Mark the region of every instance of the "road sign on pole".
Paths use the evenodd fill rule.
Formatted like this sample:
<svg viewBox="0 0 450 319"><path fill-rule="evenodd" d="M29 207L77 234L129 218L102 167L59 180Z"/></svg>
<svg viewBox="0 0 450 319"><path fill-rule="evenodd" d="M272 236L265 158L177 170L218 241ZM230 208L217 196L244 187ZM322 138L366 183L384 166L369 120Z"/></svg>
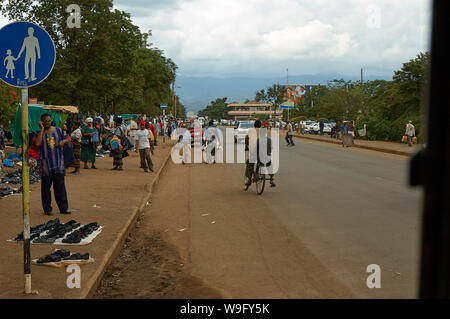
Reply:
<svg viewBox="0 0 450 319"><path fill-rule="evenodd" d="M0 66L0 79L9 85L20 88L26 88L34 86L44 81L51 72L55 64L56 54L54 43L46 31L34 23L26 22L13 22L0 29L0 52L3 62Z"/></svg>
<svg viewBox="0 0 450 319"><path fill-rule="evenodd" d="M167 109L168 107L168 105L166 104L160 104L160 108L163 109Z"/></svg>
<svg viewBox="0 0 450 319"><path fill-rule="evenodd" d="M55 63L56 55L54 43L46 31L34 23L26 22L15 22L5 26L0 29L0 54L7 54L0 66L0 79L8 85L19 88L21 88L21 103L22 145L22 182L23 216L24 260L25 294L32 294L31 287L30 218L29 172L28 119L28 88L37 85L46 79L53 69Z"/></svg>

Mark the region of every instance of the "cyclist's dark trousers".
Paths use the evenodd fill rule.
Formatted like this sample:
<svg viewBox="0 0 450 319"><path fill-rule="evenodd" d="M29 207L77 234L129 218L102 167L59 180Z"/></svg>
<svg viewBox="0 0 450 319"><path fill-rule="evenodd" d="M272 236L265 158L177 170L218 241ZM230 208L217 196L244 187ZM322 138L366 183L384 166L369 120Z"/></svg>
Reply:
<svg viewBox="0 0 450 319"><path fill-rule="evenodd" d="M291 145L289 144L295 145L293 141L293 135L291 135L287 134L285 138L288 145Z"/></svg>
<svg viewBox="0 0 450 319"><path fill-rule="evenodd" d="M246 172L245 174L247 178L251 181L254 170L255 163L250 163L249 160L247 160L246 165ZM269 174L271 182L272 180L273 182L274 174Z"/></svg>

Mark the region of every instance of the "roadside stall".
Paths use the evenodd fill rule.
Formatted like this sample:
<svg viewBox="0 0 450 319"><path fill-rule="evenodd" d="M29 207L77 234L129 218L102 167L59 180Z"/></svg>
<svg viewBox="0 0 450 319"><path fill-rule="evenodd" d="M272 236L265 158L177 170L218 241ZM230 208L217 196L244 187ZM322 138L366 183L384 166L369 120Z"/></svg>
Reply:
<svg viewBox="0 0 450 319"><path fill-rule="evenodd" d="M51 115L52 121L57 126L62 128L70 113L77 114L79 111L76 106L65 106L49 105L35 104L29 104L28 109L29 134L40 131L39 124L40 119L41 115L47 113ZM21 129L22 131L21 118L21 109L20 105L17 111L13 122L11 128L11 132L13 137L14 147L19 148L22 144L22 136Z"/></svg>

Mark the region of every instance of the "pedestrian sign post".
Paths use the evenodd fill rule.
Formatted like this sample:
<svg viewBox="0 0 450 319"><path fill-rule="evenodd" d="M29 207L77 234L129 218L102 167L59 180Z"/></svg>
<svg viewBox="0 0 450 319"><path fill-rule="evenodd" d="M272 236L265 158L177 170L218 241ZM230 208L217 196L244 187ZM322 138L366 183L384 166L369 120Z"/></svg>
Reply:
<svg viewBox="0 0 450 319"><path fill-rule="evenodd" d="M26 22L15 22L5 26L0 29L0 53L2 64L2 69L0 73L0 78L9 85L20 88L26 88L34 86L44 81L51 72L55 63L56 53L54 43L46 31L34 23Z"/></svg>
<svg viewBox="0 0 450 319"><path fill-rule="evenodd" d="M32 294L31 287L30 216L29 174L28 135L28 88L37 85L46 79L53 69L56 58L56 52L54 44L51 38L46 31L34 23L26 22L14 22L5 26L0 29L0 55L3 62L0 66L0 79L8 85L21 89L21 95L22 149L23 221L24 229L23 233L24 243L24 264L25 286L25 294Z"/></svg>

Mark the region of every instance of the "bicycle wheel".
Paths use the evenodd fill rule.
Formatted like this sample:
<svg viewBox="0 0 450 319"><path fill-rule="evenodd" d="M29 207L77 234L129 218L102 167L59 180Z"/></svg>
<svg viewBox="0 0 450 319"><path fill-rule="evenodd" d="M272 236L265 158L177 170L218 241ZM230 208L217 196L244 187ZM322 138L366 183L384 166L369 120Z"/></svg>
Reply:
<svg viewBox="0 0 450 319"><path fill-rule="evenodd" d="M258 195L262 195L263 191L264 191L265 183L265 175L260 173L259 171L259 167L258 166L258 170L256 173L256 183L255 181L256 186L256 190Z"/></svg>

